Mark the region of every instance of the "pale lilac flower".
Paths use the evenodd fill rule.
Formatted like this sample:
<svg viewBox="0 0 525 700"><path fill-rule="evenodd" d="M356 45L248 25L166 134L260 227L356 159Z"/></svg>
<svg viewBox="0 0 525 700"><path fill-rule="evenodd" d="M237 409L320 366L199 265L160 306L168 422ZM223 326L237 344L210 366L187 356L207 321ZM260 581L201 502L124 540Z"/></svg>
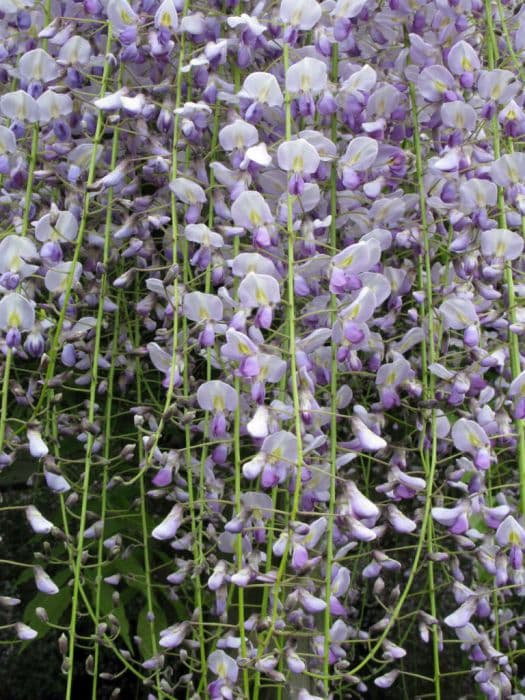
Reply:
<svg viewBox="0 0 525 700"><path fill-rule="evenodd" d="M26 517L33 531L38 534L48 534L52 531L54 527L53 523L46 519L38 509L34 506L30 504L25 511Z"/></svg>
<svg viewBox="0 0 525 700"><path fill-rule="evenodd" d="M38 632L27 625L18 621L15 625L16 632L19 639L26 641L32 640L38 636Z"/></svg>
<svg viewBox="0 0 525 700"><path fill-rule="evenodd" d="M476 611L478 602L475 597L470 597L463 603L462 603L458 609L446 617L445 617L444 621L449 627L458 628L464 627L469 623L472 616Z"/></svg>
<svg viewBox="0 0 525 700"><path fill-rule="evenodd" d="M135 27L138 22L138 17L127 0L109 0L107 7L107 12L108 20L112 23L114 30L118 34Z"/></svg>
<svg viewBox="0 0 525 700"><path fill-rule="evenodd" d="M46 572L39 566L34 567L35 582L37 587L39 591L48 595L54 595L58 593L59 589Z"/></svg>
<svg viewBox="0 0 525 700"><path fill-rule="evenodd" d="M456 100L457 101L448 102L442 105L440 111L443 124L450 128L472 132L476 129L477 119L476 113L472 106L462 101Z"/></svg>
<svg viewBox="0 0 525 700"><path fill-rule="evenodd" d="M50 268L46 273L44 281L45 286L48 291L54 294L62 294L67 288L71 278L71 286L76 286L79 282L82 272L82 265L78 262L74 264L70 261L64 261Z"/></svg>
<svg viewBox="0 0 525 700"><path fill-rule="evenodd" d="M58 93L52 90L46 90L43 94L38 97L37 102L40 123L44 124L53 121L59 120L69 115L73 110L73 103L70 96L66 94Z"/></svg>
<svg viewBox="0 0 525 700"><path fill-rule="evenodd" d="M279 108L283 105L284 98L280 87L275 76L269 73L261 72L253 72L245 79L242 89L239 93L240 96L245 97L257 103Z"/></svg>
<svg viewBox="0 0 525 700"><path fill-rule="evenodd" d="M35 311L32 303L20 294L15 292L4 295L0 300L0 329L7 331L6 344L10 347L15 347L19 345L21 341L21 331L28 331L34 326L35 320Z"/></svg>
<svg viewBox="0 0 525 700"><path fill-rule="evenodd" d="M508 515L498 528L496 532L496 540L500 546L514 545L516 546L525 547L525 529L517 522L513 516Z"/></svg>
<svg viewBox="0 0 525 700"><path fill-rule="evenodd" d="M461 330L478 323L478 317L474 305L468 298L457 296L450 296L439 306L439 312L443 319L444 324L446 328L451 328L457 330Z"/></svg>
<svg viewBox="0 0 525 700"><path fill-rule="evenodd" d="M377 79L377 72L368 64L366 64L354 72L342 83L341 88L343 92L351 94L362 103L365 99L365 94L370 93L376 85Z"/></svg>
<svg viewBox="0 0 525 700"><path fill-rule="evenodd" d="M200 292L191 292L183 296L183 313L185 317L192 321L199 323L204 324L204 328L199 337L202 347L209 347L215 343L215 324L223 318L223 305L221 300L217 296Z"/></svg>
<svg viewBox="0 0 525 700"><path fill-rule="evenodd" d="M462 501L458 505L452 508L438 507L432 508L432 518L444 526L448 528L452 534L462 534L467 531L469 526L467 514L467 507Z"/></svg>
<svg viewBox="0 0 525 700"><path fill-rule="evenodd" d="M44 50L40 48L37 48L22 54L18 64L18 71L21 78L28 82L36 81L46 84L56 79L60 72L59 66L53 58Z"/></svg>
<svg viewBox="0 0 525 700"><path fill-rule="evenodd" d="M24 91L18 89L18 91L6 93L0 97L0 110L4 116L10 119L19 121L36 122L39 118L39 110L37 102L34 98Z"/></svg>
<svg viewBox="0 0 525 700"><path fill-rule="evenodd" d="M435 65L424 68L421 72L418 79L417 85L419 93L429 102L439 102L443 100L447 94L453 95L453 89L455 85L454 79L450 72L443 66L439 65Z"/></svg>
<svg viewBox="0 0 525 700"><path fill-rule="evenodd" d="M374 679L374 684L380 688L385 689L390 688L399 676L400 672L399 670L393 670L386 673Z"/></svg>
<svg viewBox="0 0 525 700"><path fill-rule="evenodd" d="M197 391L196 398L200 408L213 413L211 428L212 436L217 438L226 436L226 419L224 415L225 411L231 412L236 410L238 404L239 398L233 387L220 380L210 380L200 385Z"/></svg>
<svg viewBox="0 0 525 700"><path fill-rule="evenodd" d="M189 622L183 622L171 626L160 631L160 637L159 646L165 649L171 649L179 647L187 636L189 629Z"/></svg>
<svg viewBox="0 0 525 700"><path fill-rule="evenodd" d="M259 134L255 126L241 119L236 119L235 121L222 127L219 132L219 142L222 148L227 152L236 150L243 151L252 146L256 145L259 140Z"/></svg>
<svg viewBox="0 0 525 700"><path fill-rule="evenodd" d="M280 291L279 284L275 278L271 276L249 272L239 285L238 293L241 304L248 309L257 309L256 320L257 324L263 328L270 328L272 321L272 308L280 302Z"/></svg>
<svg viewBox="0 0 525 700"><path fill-rule="evenodd" d="M462 183L459 188L460 196L460 202L461 210L465 213L472 213L473 211L483 209L489 206L495 206L497 199L497 186L492 181L477 178L473 178Z"/></svg>
<svg viewBox="0 0 525 700"><path fill-rule="evenodd" d="M273 222L273 217L270 208L260 193L253 191L245 191L236 199L231 208L232 217L235 225L253 231L266 225Z"/></svg>
<svg viewBox="0 0 525 700"><path fill-rule="evenodd" d="M174 538L183 520L183 506L180 504L176 504L160 524L153 529L152 534L152 538L159 540L165 540Z"/></svg>
<svg viewBox="0 0 525 700"><path fill-rule="evenodd" d="M519 85L511 71L499 69L489 71L480 71L477 83L477 89L480 97L486 100L490 100L496 103L506 103L516 95L519 91Z"/></svg>
<svg viewBox="0 0 525 700"><path fill-rule="evenodd" d="M473 456L476 466L481 469L488 469L491 461L490 452L490 441L484 429L478 423L461 417L454 425L451 433L455 448L460 451L465 452Z"/></svg>
<svg viewBox="0 0 525 700"><path fill-rule="evenodd" d="M514 417L517 419L521 419L525 418L525 371L523 371L516 377L515 377L510 385L508 393L509 397L516 398L516 403Z"/></svg>
<svg viewBox="0 0 525 700"><path fill-rule="evenodd" d="M87 39L78 35L73 35L60 47L58 54L58 63L63 65L84 66L89 64L92 54L91 45Z"/></svg>
<svg viewBox="0 0 525 700"><path fill-rule="evenodd" d="M172 34L177 30L178 24L178 16L176 6L174 0L163 0L156 11L154 18L154 23L157 30L166 31Z"/></svg>
<svg viewBox="0 0 525 700"><path fill-rule="evenodd" d="M233 275L240 277L244 277L250 272L269 275L278 278L278 274L275 265L272 260L255 252L239 253L230 263Z"/></svg>
<svg viewBox="0 0 525 700"><path fill-rule="evenodd" d="M29 443L29 449L31 456L32 456L38 459L43 457L49 453L49 449L43 439L40 431L33 428L27 429L27 436Z"/></svg>
<svg viewBox="0 0 525 700"><path fill-rule="evenodd" d="M336 19L352 19L358 16L362 10L366 5L366 0L337 0L334 8L331 13Z"/></svg>
<svg viewBox="0 0 525 700"><path fill-rule="evenodd" d="M8 596L0 596L0 606L8 608L13 607L15 607L20 604L21 600L20 599Z"/></svg>
<svg viewBox="0 0 525 700"><path fill-rule="evenodd" d="M298 30L309 31L315 26L321 17L322 13L322 9L317 0L282 0L280 7L279 15L282 21L293 28Z"/></svg>
<svg viewBox="0 0 525 700"><path fill-rule="evenodd" d="M55 493L65 493L69 491L71 487L65 478L58 472L54 469L52 470L47 467L44 471L44 475L48 488Z"/></svg>
<svg viewBox="0 0 525 700"><path fill-rule="evenodd" d="M326 63L318 59L307 56L301 60L291 65L288 70L285 77L285 85L288 91L292 96L302 92L304 93L317 94L321 92L326 88L328 79L328 71Z"/></svg>
<svg viewBox="0 0 525 700"><path fill-rule="evenodd" d="M190 224L195 223L198 219L203 205L207 200L206 195L202 187L188 178L179 177L169 184L170 190L175 194L176 198L189 206L186 212L186 221Z"/></svg>
<svg viewBox="0 0 525 700"><path fill-rule="evenodd" d="M447 60L448 65L453 74L460 76L466 73L471 74L478 71L481 66L480 58L472 46L462 39L453 45L448 53ZM472 83L463 85L466 87L472 87Z"/></svg>
<svg viewBox="0 0 525 700"><path fill-rule="evenodd" d="M285 431L278 431L265 438L258 454L243 465L243 475L248 479L256 479L262 471L261 483L264 488L270 488L284 481L291 468L297 464L297 439L292 433Z"/></svg>
<svg viewBox="0 0 525 700"><path fill-rule="evenodd" d="M29 238L14 234L9 234L0 241L0 283L10 289L14 289L18 286L18 282L35 273L38 269L38 265L31 264L30 261L38 259L38 255L37 250L34 244ZM15 281L8 279L9 272L9 278L16 277Z"/></svg>
<svg viewBox="0 0 525 700"><path fill-rule="evenodd" d="M507 229L491 229L480 232L480 239L481 251L485 257L507 260L514 260L520 257L523 251L524 243L522 236Z"/></svg>
<svg viewBox="0 0 525 700"><path fill-rule="evenodd" d="M359 449L363 451L377 451L383 449L387 446L387 442L379 435L374 432L359 418L353 416L352 421L353 429L359 445Z"/></svg>
<svg viewBox="0 0 525 700"><path fill-rule="evenodd" d="M503 187L520 183L525 177L525 153L515 152L516 153L506 154L494 161L490 168L491 176L495 183Z"/></svg>

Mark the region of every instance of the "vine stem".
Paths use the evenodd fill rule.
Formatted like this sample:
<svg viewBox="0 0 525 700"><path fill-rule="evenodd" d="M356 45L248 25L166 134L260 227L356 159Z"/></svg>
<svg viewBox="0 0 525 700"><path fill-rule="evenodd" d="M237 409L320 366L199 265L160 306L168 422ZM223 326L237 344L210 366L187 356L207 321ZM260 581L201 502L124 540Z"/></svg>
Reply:
<svg viewBox="0 0 525 700"><path fill-rule="evenodd" d="M420 288L425 284L425 313L427 321L428 331L422 342L422 375L425 400L433 399L435 394L435 377L429 370L429 365L437 361L434 334L433 290L432 285L430 245L426 201L426 195L423 178L423 166L421 148L420 130L418 118L415 85L410 81L409 90L413 127L413 138L416 166L416 173L424 251L423 261L418 257L418 275ZM432 494L433 478L430 482L430 476L436 469L437 443L436 409L432 408L430 412L431 445L430 449L424 445L426 431L422 429L420 447L426 477L429 482L430 493L428 497L432 503ZM435 698L441 700L439 645L439 637L437 625L432 626L432 642ZM434 562L428 556L427 571L430 611L432 616L437 619L437 607L435 593L435 581ZM433 552L433 524L430 517L427 528L427 549L429 555Z"/></svg>
<svg viewBox="0 0 525 700"><path fill-rule="evenodd" d="M330 608L332 567L334 555L333 536L334 517L336 496L337 461L337 405L338 373L337 350L336 343L331 343L330 401L331 410L330 423L330 475L328 517L326 540L326 561L325 584L326 590L325 597L326 607L324 613L324 657L323 661L324 691L328 696L330 683L329 657L331 614ZM337 163L335 159L331 165L330 186L330 211L331 215L330 230L331 255L336 254L337 244L337 227L336 223L337 209ZM339 60L338 46L335 42L332 46L332 59L331 72L332 81L337 85ZM337 298L336 294L330 294L330 326L334 327L337 317ZM333 143L337 143L337 132L338 126L337 111L331 117L331 135Z"/></svg>
<svg viewBox="0 0 525 700"><path fill-rule="evenodd" d="M65 700L71 700L73 689L74 659L76 640L76 630L79 590L81 574L88 501L90 494L90 482L94 439L94 434L88 429L82 486L81 510L77 540L76 558L74 565L74 578L72 596L72 606L69 631L69 644L68 657L69 661ZM96 396L98 380L98 371L104 312L105 291L107 286L107 273L103 272L101 279L101 288L98 305L91 373L88 416L88 423L92 424L95 418ZM106 221L104 251L103 255L106 266L109 258L110 242L110 228ZM118 145L118 132L112 143L112 158L116 156ZM111 210L109 206L107 216L111 217Z"/></svg>
<svg viewBox="0 0 525 700"><path fill-rule="evenodd" d="M97 551L97 565L95 599L95 614L96 618L95 627L97 627L101 612L102 572L102 567L104 552L104 539L103 532L107 506L108 461L110 457L110 442L112 423L113 388L115 369L115 360L118 343L118 332L114 332L113 336L111 354L111 362L108 375L107 401L105 410L104 427L104 446L103 453L104 461L101 490L101 507L100 518L102 522L102 532L99 539ZM106 215L104 230L104 239L103 260L104 272L101 279L99 307L102 305L107 292L108 282L107 268L110 254L113 194L113 188L109 188L107 195ZM92 700L97 700L98 684L98 672L100 652L99 645L95 645L94 650L92 696ZM119 139L119 127L115 126L113 135L110 167L113 171L117 163ZM114 319L114 328L118 330L120 322L120 305L117 304ZM119 70L118 89L122 86L122 63Z"/></svg>
<svg viewBox="0 0 525 700"><path fill-rule="evenodd" d="M516 296L511 261L506 261L504 271L504 279L507 287L509 324L508 341L510 360L511 378L515 379L520 373L521 366L518 336L509 327L516 322ZM520 509L523 516L525 516L525 427L523 419L514 419L514 425L517 435L517 457L520 487ZM487 61L489 70L494 70L498 56L498 50L491 8L490 0L485 0L485 11L487 27L488 40ZM501 141L499 127L496 114L492 119L492 126L494 158L498 159L501 155ZM503 190L499 185L497 199L499 227L506 228L505 203ZM522 232L525 233L525 221L522 217Z"/></svg>
<svg viewBox="0 0 525 700"><path fill-rule="evenodd" d="M294 490L289 522L293 522L297 516L300 502L302 469L304 461L303 454L302 432L296 356L294 273L294 249L296 236L293 224L293 200L288 190L287 195L287 261L288 265L287 278L287 302L290 366L292 397L294 413L294 424L297 449L297 460ZM258 660L264 652L274 632L277 615L279 592L286 570L290 548L291 538L287 537L286 542L275 580L271 620L265 637L259 647L257 656ZM291 140L292 128L291 99L289 91L285 88L285 140ZM283 63L285 75L289 66L289 45L285 43L283 49Z"/></svg>
<svg viewBox="0 0 525 700"><path fill-rule="evenodd" d="M5 358L4 369L2 379L2 392L1 403L0 426L0 455L2 452L4 443L6 424L7 420L8 406L9 382L10 373L12 358L12 349L8 348Z"/></svg>
<svg viewBox="0 0 525 700"><path fill-rule="evenodd" d="M98 148L101 142L104 128L104 113L99 109L93 143L93 148L89 163L84 195L82 215L80 220L76 243L73 255L71 269L67 277L63 298L62 305L50 348L47 368L39 398L34 409L32 419L37 418L47 396L47 390L54 373L57 356L60 345L59 340L66 314L72 289L75 268L79 258L88 218L91 194L90 187L94 182ZM99 99L105 95L110 77L110 63L107 59L104 63ZM110 53L112 40L112 31L111 24L107 23L106 55Z"/></svg>

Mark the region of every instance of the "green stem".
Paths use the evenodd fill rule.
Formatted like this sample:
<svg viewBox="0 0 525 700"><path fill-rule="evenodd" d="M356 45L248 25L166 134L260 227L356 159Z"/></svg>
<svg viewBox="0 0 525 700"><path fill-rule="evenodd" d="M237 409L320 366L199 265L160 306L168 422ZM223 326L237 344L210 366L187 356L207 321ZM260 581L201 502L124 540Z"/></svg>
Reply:
<svg viewBox="0 0 525 700"><path fill-rule="evenodd" d="M295 434L297 447L297 462L292 506L290 511L289 522L296 520L300 502L302 469L304 461L303 456L302 431L296 357L295 314L294 269L294 249L296 236L293 224L293 204L292 197L288 191L287 196L287 262L288 266L287 279L287 305L288 319L290 367ZM280 588L286 571L292 538L288 537L278 569L274 586L274 593L271 620L268 630L258 650L257 659L261 657L269 643L274 632L276 623ZM292 132L291 100L289 92L285 89L285 140L291 140ZM285 75L289 66L289 45L285 43L283 49L283 63Z"/></svg>
<svg viewBox="0 0 525 700"><path fill-rule="evenodd" d="M2 378L1 412L0 415L0 453L1 455L4 445L5 432L8 412L9 381L12 358L12 349L8 347L5 359L4 370Z"/></svg>
<svg viewBox="0 0 525 700"><path fill-rule="evenodd" d="M425 313L428 329L422 344L422 375L425 400L433 399L435 394L435 377L429 370L428 366L436 361L436 354L434 334L433 289L432 285L430 245L426 201L426 195L423 177L423 166L421 149L420 130L418 119L416 94L414 84L410 82L409 87L413 127L413 137L422 234L424 250L423 261L418 258L418 275L420 288L425 284ZM425 430L421 432L420 447L427 481L435 471L437 454L436 409L430 410L431 448L424 446ZM435 698L440 700L441 694L440 678L439 639L437 626L432 626L432 642ZM427 564L427 576L429 592L430 613L433 617L437 617L437 607L435 593L434 561L429 556ZM427 530L427 553L431 555L433 551L433 523L429 518ZM432 501L432 481L430 481L430 491L429 500Z"/></svg>
<svg viewBox="0 0 525 700"><path fill-rule="evenodd" d="M89 214L91 194L89 190L95 179L95 170L98 148L101 142L104 129L104 113L99 109L93 144L93 150L90 160L85 188L82 216L80 221L75 248L73 255L71 269L68 275L64 292L62 305L48 355L48 365L38 401L33 412L33 419L37 418L47 398L47 390L54 373L60 342L60 336L67 311L72 288L75 267L78 261ZM110 78L110 62L105 60L99 97L105 96ZM106 55L111 51L112 36L111 23L107 24Z"/></svg>
<svg viewBox="0 0 525 700"><path fill-rule="evenodd" d="M504 271L504 280L507 287L508 301L508 318L509 322L508 341L510 360L511 378L515 379L520 373L521 368L519 342L517 335L510 330L510 326L516 322L516 296L511 261L506 261ZM514 424L518 439L517 444L517 457L520 486L520 511L525 517L525 426L523 420L515 419ZM490 0L485 0L485 13L487 26L488 42L487 61L489 70L494 70L498 56L498 51L491 8ZM495 160L501 156L501 140L499 126L496 114L492 120L492 128L494 155ZM503 189L498 186L498 196L497 200L499 227L506 228L505 202ZM522 230L525 235L525 223L522 218Z"/></svg>
<svg viewBox="0 0 525 700"><path fill-rule="evenodd" d="M325 677L324 682L324 692L328 696L330 687L329 678L330 674L329 659L331 615L330 608L332 567L334 554L333 536L334 516L336 496L336 488L337 468L336 464L337 454L337 407L338 373L337 350L336 344L332 342L331 351L331 366L330 399L331 412L330 425L330 493L327 517L326 551L325 596L326 607L324 613L324 648L323 671ZM330 230L330 237L331 255L335 254L337 250L337 163L335 159L331 166L330 187L330 211L331 215ZM339 60L338 46L335 42L332 46L332 81L337 85ZM337 298L336 294L330 294L330 326L334 328L337 318ZM338 121L336 112L331 118L331 135L333 143L337 143L337 137Z"/></svg>
<svg viewBox="0 0 525 700"><path fill-rule="evenodd" d="M96 585L95 594L95 630L99 623L101 612L102 574L102 569L104 554L104 540L103 531L107 508L108 461L110 456L110 443L112 423L113 390L115 370L114 358L116 358L118 334L114 333L111 352L112 358L108 376L108 389L107 394L104 426L104 434L105 438L103 455L104 461L101 491L101 497L100 518L102 522L102 531L99 538L97 554L97 571L95 581ZM100 646L96 643L94 647L93 667L92 700L97 700L98 694L98 672L100 656ZM115 328L118 328L120 320L119 316L120 304L115 313Z"/></svg>
<svg viewBox="0 0 525 700"><path fill-rule="evenodd" d="M101 500L100 517L103 529L106 515L107 501L108 465L110 454L110 449L112 422L113 388L115 369L115 361L118 344L118 330L120 322L120 304L117 304L114 319L114 331L111 352L111 363L108 376L108 384L104 424L104 446L103 453L104 461L101 492ZM102 567L104 552L104 537L102 532L99 539L97 553L97 565L95 601L96 628L101 613ZM110 254L113 194L113 188L109 188L107 195L107 204L104 233L103 265L105 271L107 268ZM98 691L98 671L100 652L100 648L98 644L94 646L93 669L92 700L96 700ZM116 166L118 154L119 136L119 128L115 127L113 134L112 150L110 167L112 171ZM108 281L106 272L101 277L99 307L103 304L107 291ZM118 86L121 86L122 66L119 75ZM119 299L123 296L119 292Z"/></svg>

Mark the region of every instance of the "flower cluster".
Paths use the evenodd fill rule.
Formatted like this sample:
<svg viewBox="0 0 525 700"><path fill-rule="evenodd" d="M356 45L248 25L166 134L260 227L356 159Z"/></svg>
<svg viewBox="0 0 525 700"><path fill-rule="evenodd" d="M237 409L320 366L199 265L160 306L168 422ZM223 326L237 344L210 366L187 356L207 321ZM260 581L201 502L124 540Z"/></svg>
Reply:
<svg viewBox="0 0 525 700"><path fill-rule="evenodd" d="M127 678L137 678L148 698L209 697L364 697L372 687L443 697L478 691L490 700L520 697L523 690L525 503L525 275L523 252L525 231L525 70L525 9L513 0L428 1L290 0L274 3L169 0L45 0L45 5L0 0L3 45L0 72L0 346L2 361L0 468L13 471L26 450L34 463L35 502L24 511L38 548L33 602L17 617L19 599L4 595L0 601L20 641L59 628L67 700L71 700L82 655L97 695L109 652ZM46 611L47 595L61 602Z"/></svg>

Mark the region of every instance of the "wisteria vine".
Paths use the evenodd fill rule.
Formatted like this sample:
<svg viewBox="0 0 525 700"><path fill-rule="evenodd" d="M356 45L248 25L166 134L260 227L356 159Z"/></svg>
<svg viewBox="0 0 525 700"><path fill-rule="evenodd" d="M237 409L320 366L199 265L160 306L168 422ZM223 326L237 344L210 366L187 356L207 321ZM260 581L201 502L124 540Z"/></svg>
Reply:
<svg viewBox="0 0 525 700"><path fill-rule="evenodd" d="M0 477L14 477L31 460L26 502L0 507L31 539L33 559L1 558L6 586L0 595L2 643L24 651L33 639L55 639L62 661L64 698L71 700L88 684L92 698L133 696L162 700L184 698L308 699L378 697L484 697L494 700L525 697L525 360L524 251L525 221L525 6L513 0L374 1L100 0L0 0L0 345L1 353Z"/></svg>

